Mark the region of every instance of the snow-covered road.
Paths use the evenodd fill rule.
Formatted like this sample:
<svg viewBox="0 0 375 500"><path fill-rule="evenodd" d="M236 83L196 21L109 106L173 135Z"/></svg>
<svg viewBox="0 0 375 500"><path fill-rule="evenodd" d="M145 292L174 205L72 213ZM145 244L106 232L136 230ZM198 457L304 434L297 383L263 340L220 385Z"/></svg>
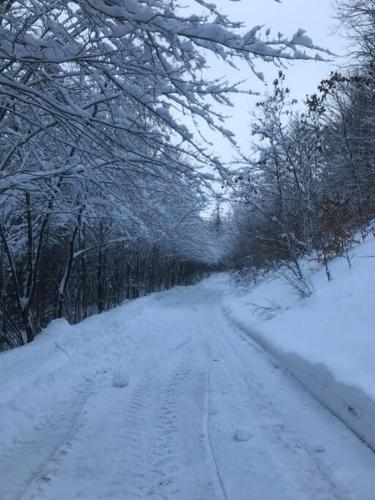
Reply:
<svg viewBox="0 0 375 500"><path fill-rule="evenodd" d="M0 456L0 500L97 500L101 499L122 500L152 499L201 500L221 499L240 500L375 500L375 454L308 394L263 350L228 322L222 311L221 298L224 287L219 276L193 287L179 288L138 301L138 306L130 305L89 320L86 329L92 332L92 345L89 352L70 353L67 346L55 354L67 358L52 382L42 370L38 377L38 384L30 385L28 392L46 391L45 405L53 407L53 416L23 431L19 439ZM87 361L87 372L76 369L82 364L80 356ZM7 432L6 419L0 429L0 433ZM93 333L96 323L102 334L98 336ZM64 397L58 396L59 386L63 387ZM106 320L108 324L108 337L104 338Z"/></svg>

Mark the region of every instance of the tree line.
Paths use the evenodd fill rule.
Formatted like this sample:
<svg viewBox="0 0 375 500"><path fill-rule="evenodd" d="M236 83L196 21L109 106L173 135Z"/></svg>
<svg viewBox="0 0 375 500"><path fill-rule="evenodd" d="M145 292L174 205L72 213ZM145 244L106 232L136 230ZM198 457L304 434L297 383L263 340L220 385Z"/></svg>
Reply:
<svg viewBox="0 0 375 500"><path fill-rule="evenodd" d="M320 84L316 93L306 98L302 112L287 86L285 74L280 71L273 84L272 91L258 104L252 123L253 147L250 154L242 158L243 167L236 179L232 202L233 208L229 223L229 240L228 259L239 275L254 279L266 269L278 269L301 296L311 294L311 286L301 263L303 257L324 264L328 281L332 279L330 260L337 256L345 257L350 267L350 248L372 231L375 214L375 72L375 2L371 0L351 0L337 4L339 18L356 46L356 66L346 73L334 72Z"/></svg>

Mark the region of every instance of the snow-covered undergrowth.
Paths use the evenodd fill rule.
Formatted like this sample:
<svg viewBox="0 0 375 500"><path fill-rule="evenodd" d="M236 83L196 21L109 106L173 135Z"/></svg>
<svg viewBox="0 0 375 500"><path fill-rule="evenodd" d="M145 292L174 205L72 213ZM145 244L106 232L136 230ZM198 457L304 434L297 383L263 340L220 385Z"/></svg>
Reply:
<svg viewBox="0 0 375 500"><path fill-rule="evenodd" d="M288 285L279 277L271 274L252 288L231 287L223 296L224 310L229 318L266 348L279 358L292 374L373 448L375 447L375 239L371 237L353 249L352 270L344 259L337 259L331 263L333 281L328 282L323 269L316 269L309 272L314 292L308 299L298 299Z"/></svg>

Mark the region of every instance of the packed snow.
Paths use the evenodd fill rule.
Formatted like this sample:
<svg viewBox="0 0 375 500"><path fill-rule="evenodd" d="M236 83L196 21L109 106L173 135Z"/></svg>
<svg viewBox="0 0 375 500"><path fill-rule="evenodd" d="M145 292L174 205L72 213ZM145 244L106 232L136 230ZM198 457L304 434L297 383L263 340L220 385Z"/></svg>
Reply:
<svg viewBox="0 0 375 500"><path fill-rule="evenodd" d="M281 368L281 364L227 319L222 306L232 297L226 275L217 275L195 286L181 287L133 301L114 310L90 318L74 327L61 320L53 322L32 344L0 354L0 413L1 417L0 460L0 498L31 500L161 499L204 500L213 499L256 500L373 500L375 460L374 453Z"/></svg>

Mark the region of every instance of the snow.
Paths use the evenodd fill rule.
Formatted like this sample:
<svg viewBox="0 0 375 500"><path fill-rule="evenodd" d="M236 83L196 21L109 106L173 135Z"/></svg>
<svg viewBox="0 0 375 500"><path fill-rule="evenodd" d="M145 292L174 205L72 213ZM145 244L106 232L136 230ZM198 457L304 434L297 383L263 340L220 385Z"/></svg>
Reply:
<svg viewBox="0 0 375 500"><path fill-rule="evenodd" d="M129 378L127 374L126 373L122 373L118 371L116 372L115 372L112 379L112 383L113 387L122 388L123 388L129 385Z"/></svg>
<svg viewBox="0 0 375 500"><path fill-rule="evenodd" d="M246 442L251 438L252 434L251 430L242 428L243 429L238 429L235 433L234 437L236 441L242 442Z"/></svg>
<svg viewBox="0 0 375 500"><path fill-rule="evenodd" d="M223 311L223 302L231 303L234 292L229 289L227 276L218 275L192 287L181 287L133 301L113 310L90 318L73 327L63 320L54 321L32 344L0 354L0 499L75 500L173 499L298 500L331 500L336 497L351 500L373 500L375 457L372 451L287 374L277 361L227 319Z"/></svg>
<svg viewBox="0 0 375 500"><path fill-rule="evenodd" d="M314 448L314 451L317 453L324 453L326 451L325 447L321 446L318 446Z"/></svg>
<svg viewBox="0 0 375 500"><path fill-rule="evenodd" d="M344 259L337 259L330 264L333 280L329 283L322 268L315 268L309 272L314 292L308 299L298 299L292 292L289 285L273 273L250 290L244 288L228 289L222 303L227 315L239 326L259 341L262 345L282 359L291 372L333 411L370 444L375 448L375 428L373 423L375 407L374 361L375 357L375 257L375 239L371 236L368 240L353 249L352 270Z"/></svg>

